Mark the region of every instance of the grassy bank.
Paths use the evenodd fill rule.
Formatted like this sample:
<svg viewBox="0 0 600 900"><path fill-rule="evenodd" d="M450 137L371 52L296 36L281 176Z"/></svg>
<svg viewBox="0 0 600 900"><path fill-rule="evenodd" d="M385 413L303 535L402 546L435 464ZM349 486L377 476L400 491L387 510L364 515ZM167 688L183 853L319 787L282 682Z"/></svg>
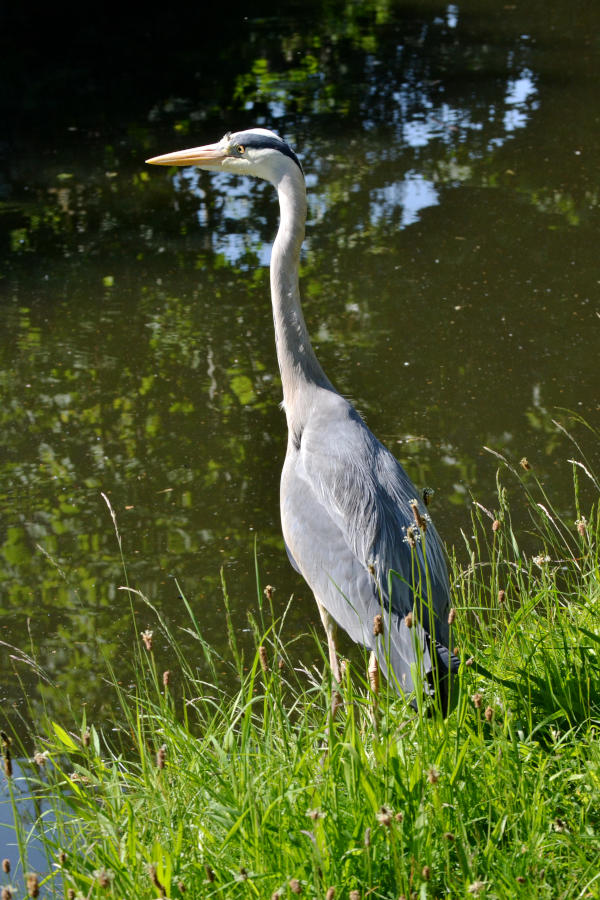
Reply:
<svg viewBox="0 0 600 900"><path fill-rule="evenodd" d="M107 673L116 709L114 726L97 729L93 723L42 723L28 781L7 777L12 794L26 790L36 797L39 813L36 829L47 851L47 869L29 882L29 895L87 898L262 898L299 896L342 899L415 897L558 898L600 897L600 598L598 482L580 453L572 464L575 488L573 514L563 520L524 461L515 467L500 459L497 506L489 511L476 504L473 522L452 565L454 609L453 638L463 661L457 682L457 707L448 719L414 712L408 704L383 690L373 724L373 699L364 677L366 661L358 654L346 668L342 708L331 722L331 689L325 665L310 671L298 667L284 617L276 620L260 583L250 621L257 643L253 658L242 658L229 620L229 659L219 658L203 639L191 608L189 626L210 677L200 681L194 661L185 656L157 609L155 633L135 636L135 684L122 686L117 672ZM6 891L12 880L26 881L29 832L20 824L10 854L11 872L0 875ZM511 509L531 515L526 552L512 524ZM153 648L158 637L172 649L169 673L158 668ZM237 690L219 688L224 664L234 668ZM580 494L596 498L585 512L578 507ZM3 747L5 756L19 752L15 738Z"/></svg>

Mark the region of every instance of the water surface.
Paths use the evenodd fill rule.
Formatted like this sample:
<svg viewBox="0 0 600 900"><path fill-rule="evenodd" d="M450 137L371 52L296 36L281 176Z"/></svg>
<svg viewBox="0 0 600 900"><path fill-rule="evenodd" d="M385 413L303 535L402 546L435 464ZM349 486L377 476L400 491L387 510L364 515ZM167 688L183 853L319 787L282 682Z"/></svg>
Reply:
<svg viewBox="0 0 600 900"><path fill-rule="evenodd" d="M107 693L101 677L107 657L126 681L134 630L114 525L102 491L116 514L130 584L150 597L174 628L187 623L180 590L190 599L210 642L225 643L220 569L224 571L242 641L249 639L246 610L256 608L254 542L263 583L273 583L278 610L296 595L288 624L290 636L318 623L312 598L287 561L279 529L278 486L286 439L268 293L268 260L278 218L271 186L192 170L152 170L142 162L151 155L216 140L225 132L256 124L279 131L297 150L308 178L309 214L301 283L307 321L325 371L407 468L417 486L436 489L433 514L446 543L463 554L461 530L469 531L471 495L493 509L497 460L482 448L489 446L517 460L526 455L561 510L573 522L569 443L551 422L567 408L598 425L598 258L600 131L597 91L600 13L594 4L558 2L551 4L423 3L289 6L289 13L228 8L227 18L197 22L193 11L176 22L146 20L136 43L136 21L125 19L107 66L104 24L71 35L72 59L58 64L41 29L3 65L10 67L1 173L2 303L1 607L0 639L34 653L49 680L41 685L31 669L2 652L0 692L4 706L28 717L15 672L23 679L34 713L42 700L60 717L68 704L101 716ZM157 626L151 613L134 597L139 628Z"/></svg>

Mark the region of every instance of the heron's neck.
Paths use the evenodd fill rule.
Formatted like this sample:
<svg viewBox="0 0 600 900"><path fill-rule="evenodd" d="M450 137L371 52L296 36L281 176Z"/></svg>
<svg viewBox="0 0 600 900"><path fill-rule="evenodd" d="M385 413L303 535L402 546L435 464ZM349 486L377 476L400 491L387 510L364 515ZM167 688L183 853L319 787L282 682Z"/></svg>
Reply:
<svg viewBox="0 0 600 900"><path fill-rule="evenodd" d="M311 344L301 307L299 287L299 257L304 234L307 207L304 180L300 173L291 175L288 171L276 185L280 204L280 224L272 251L270 275L276 346L282 382L284 406L290 430L302 429L312 397L311 387L321 387L332 388L317 359Z"/></svg>

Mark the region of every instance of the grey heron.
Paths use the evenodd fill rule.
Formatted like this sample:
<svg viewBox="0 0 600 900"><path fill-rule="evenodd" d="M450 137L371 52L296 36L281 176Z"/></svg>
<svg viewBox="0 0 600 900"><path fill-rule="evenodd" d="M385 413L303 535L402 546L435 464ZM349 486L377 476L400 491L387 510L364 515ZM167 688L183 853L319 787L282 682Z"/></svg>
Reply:
<svg viewBox="0 0 600 900"><path fill-rule="evenodd" d="M338 393L325 374L313 350L301 308L299 284L299 256L304 237L307 206L303 169L294 151L276 133L259 127L228 134L216 143L154 157L146 162L166 166L197 166L203 169L258 177L271 183L277 190L281 217L271 256L270 279L276 346L288 429L287 449L280 485L281 524L286 548L292 566L302 575L313 592L327 636L331 673L338 684L341 676L336 643L337 626L341 626L353 640L371 651L371 668L380 667L396 688L407 695L418 689L433 697L443 712L448 710L451 676L458 668L458 659L449 649L450 591L443 549L424 502L399 462L372 433L350 402Z"/></svg>

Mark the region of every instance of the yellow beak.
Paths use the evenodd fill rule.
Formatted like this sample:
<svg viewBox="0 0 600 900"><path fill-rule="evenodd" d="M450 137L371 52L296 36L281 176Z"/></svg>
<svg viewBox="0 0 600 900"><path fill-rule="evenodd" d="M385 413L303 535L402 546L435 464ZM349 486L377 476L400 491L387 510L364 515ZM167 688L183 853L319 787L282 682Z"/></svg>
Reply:
<svg viewBox="0 0 600 900"><path fill-rule="evenodd" d="M147 164L170 166L184 166L197 165L204 168L209 167L219 167L222 161L227 158L228 154L227 149L220 143L178 151L154 157L146 160Z"/></svg>

